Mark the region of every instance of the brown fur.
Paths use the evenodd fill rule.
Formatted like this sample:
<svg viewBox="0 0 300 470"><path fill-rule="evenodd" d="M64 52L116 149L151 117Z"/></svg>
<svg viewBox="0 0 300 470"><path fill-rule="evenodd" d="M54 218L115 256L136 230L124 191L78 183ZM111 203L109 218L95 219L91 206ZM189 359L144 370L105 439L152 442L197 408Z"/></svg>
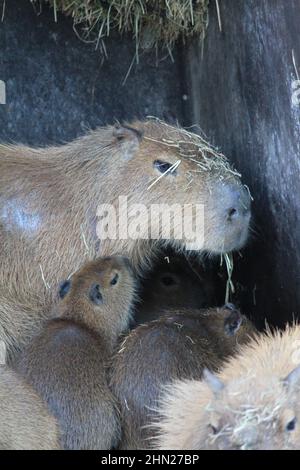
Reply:
<svg viewBox="0 0 300 470"><path fill-rule="evenodd" d="M192 258L187 258L182 255L167 251L161 254L159 260L153 264L151 271L146 274L141 286L140 295L141 300L136 306L134 314L135 323L140 324L158 319L163 310L168 312L168 309L192 308L197 309L207 307L213 304L214 289L212 277L212 273L199 260Z"/></svg>
<svg viewBox="0 0 300 470"><path fill-rule="evenodd" d="M0 450L44 450L59 449L59 433L57 424L54 418L50 414L46 406L34 390L19 377L16 373L4 366L0 366Z"/></svg>
<svg viewBox="0 0 300 470"><path fill-rule="evenodd" d="M218 378L224 384L224 388L217 393L213 392L206 381L177 381L166 390L161 412L164 417L158 427L160 431L159 449L252 449L261 450L300 449L300 387L299 372L297 373L298 381L289 385L286 378L299 364L300 326L289 327L283 332L269 333L258 337L242 349L239 355L231 360L225 368L218 374ZM287 425L295 420L295 429L288 430Z"/></svg>
<svg viewBox="0 0 300 470"><path fill-rule="evenodd" d="M43 329L25 349L17 365L17 369L45 400L60 425L62 433L61 446L67 449L109 449L117 445L119 434L119 420L115 401L109 389L107 379L107 369L112 352L118 337L128 326L131 306L134 296L134 280L127 262L122 257L111 257L90 262L71 277L71 286L54 312L55 318L49 321ZM99 305L93 302L90 294L95 292L101 293L102 297ZM116 274L119 276L118 283L114 285L109 284ZM100 286L96 292L95 286Z"/></svg>
<svg viewBox="0 0 300 470"><path fill-rule="evenodd" d="M112 389L120 404L122 420L122 438L120 448L125 449L138 449L152 447L149 438L153 436L153 430L148 428L152 420L156 415L155 410L158 405L161 387L177 378L200 378L205 367L214 370L218 370L228 356L236 351L238 344L248 341L250 335L254 330L252 324L244 317L241 325L234 334L228 333L226 329L228 317L238 317L240 322L242 318L238 311L225 309L213 309L201 311L185 310L175 311L156 321L138 327L127 336L114 360L111 383Z"/></svg>
<svg viewBox="0 0 300 470"><path fill-rule="evenodd" d="M142 203L149 207L152 203L179 204L205 204L204 244L198 249L217 253L240 248L246 241L250 216L249 199L239 180L226 161L198 136L188 134L184 131L155 120L134 123L136 129L109 127L98 129L66 145L41 149L35 149L20 145L14 146L0 145L0 245L1 249L0 292L0 339L4 340L10 352L26 344L49 315L49 307L54 298L55 287L59 281L77 270L85 261L117 253L127 254L136 268L143 268L153 257L153 251L156 244L143 239L105 240L99 243L96 232L97 218L97 209L100 203L111 203L117 205L119 195L127 195L131 203ZM246 207L242 217L234 221L227 219L227 211L232 203L230 196L232 186L237 191L242 191L242 207ZM161 175L152 163L158 159L172 163L182 160L175 176L169 173L148 190L149 185ZM186 239L167 241L181 249L185 249ZM158 241L163 235L160 228L153 223L151 229L157 229ZM145 235L145 225L142 229L141 237Z"/></svg>

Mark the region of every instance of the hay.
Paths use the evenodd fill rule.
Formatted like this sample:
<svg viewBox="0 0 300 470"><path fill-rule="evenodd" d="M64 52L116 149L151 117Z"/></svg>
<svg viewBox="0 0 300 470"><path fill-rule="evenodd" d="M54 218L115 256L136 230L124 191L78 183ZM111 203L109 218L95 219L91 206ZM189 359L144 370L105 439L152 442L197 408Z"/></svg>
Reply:
<svg viewBox="0 0 300 470"><path fill-rule="evenodd" d="M161 175L157 178L148 186L147 190L151 189L156 183L166 175L169 173L173 173L177 169L181 162L181 160L179 160L172 165Z"/></svg>
<svg viewBox="0 0 300 470"><path fill-rule="evenodd" d="M234 285L232 281L232 275L234 267L233 257L232 253L223 253L225 254L221 254L221 267L223 263L223 257L224 257L226 265L227 273L226 290L225 295L225 304L226 304L230 301L231 295L235 293L235 289Z"/></svg>
<svg viewBox="0 0 300 470"><path fill-rule="evenodd" d="M176 169L181 159L187 159L195 163L195 169L188 172L189 184L193 181L194 174L210 171L215 173L221 181L230 174L235 176L241 179L241 174L232 168L227 158L215 148L206 141L201 135L190 132L186 129L177 127L166 123L158 118L153 116L147 116L147 119L155 123L159 124L160 128L163 128L163 133L160 138L155 138L145 135L144 134L144 139L158 143L168 148L176 150L180 158L176 164Z"/></svg>
<svg viewBox="0 0 300 470"><path fill-rule="evenodd" d="M109 36L112 30L122 33L131 33L136 43L136 50L143 49L150 49L162 45L170 51L176 40L180 37L184 39L194 35L203 38L208 24L208 6L209 0L113 0L109 1L101 0L31 0L33 4L49 3L53 7L54 13L54 20L58 21L57 13L61 12L73 18L74 29L83 41L95 42L96 48L104 38Z"/></svg>
<svg viewBox="0 0 300 470"><path fill-rule="evenodd" d="M1 22L3 22L5 14L6 2L6 0L3 1L2 9Z"/></svg>

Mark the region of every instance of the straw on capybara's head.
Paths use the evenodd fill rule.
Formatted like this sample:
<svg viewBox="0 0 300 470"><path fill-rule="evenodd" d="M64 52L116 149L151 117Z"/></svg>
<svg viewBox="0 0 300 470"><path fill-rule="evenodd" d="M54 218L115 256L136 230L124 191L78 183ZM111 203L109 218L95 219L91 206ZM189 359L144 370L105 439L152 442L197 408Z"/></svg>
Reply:
<svg viewBox="0 0 300 470"><path fill-rule="evenodd" d="M247 240L250 216L250 198L248 190L241 184L240 175L232 169L224 156L217 152L199 136L156 120L134 123L132 127L124 127L113 129L114 140L112 152L116 151L118 145L124 145L124 150L121 155L107 163L109 173L114 173L113 184L115 196L128 196L128 209L129 217L136 217L138 211L131 204L143 204L146 208L140 207L137 231L129 225L127 233L134 238L141 239L165 239L176 247L183 248L192 243L195 250L203 250L211 252L226 252L241 248ZM161 210L164 215L158 219L156 210ZM169 223L162 217L171 215Z"/></svg>

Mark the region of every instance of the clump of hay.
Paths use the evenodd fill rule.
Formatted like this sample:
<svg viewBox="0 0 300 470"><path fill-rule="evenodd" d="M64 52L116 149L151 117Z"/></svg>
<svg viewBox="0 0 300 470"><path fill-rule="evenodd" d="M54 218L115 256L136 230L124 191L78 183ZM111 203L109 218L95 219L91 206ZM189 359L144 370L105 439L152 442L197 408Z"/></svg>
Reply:
<svg viewBox="0 0 300 470"><path fill-rule="evenodd" d="M235 288L232 279L232 275L234 267L233 257L232 253L224 253L224 255L227 271L226 291L225 296L225 304L227 304L230 300L231 294L235 294ZM223 261L223 255L221 255L221 265Z"/></svg>
<svg viewBox="0 0 300 470"><path fill-rule="evenodd" d="M226 157L210 144L200 134L188 131L187 129L176 127L165 122L156 117L150 116L146 118L151 122L154 127L157 123L157 132L152 128L152 132L156 137L151 137L145 134L143 139L156 142L169 148L175 149L179 157L178 161L161 176L163 176L170 171L174 171L180 163L182 159L189 159L195 163L195 169L188 172L187 177L191 185L195 174L210 171L214 171L218 176L221 182L229 173L241 179L241 174L230 166L229 160Z"/></svg>
<svg viewBox="0 0 300 470"><path fill-rule="evenodd" d="M131 33L137 44L137 48L148 49L162 45L170 49L179 37L184 38L195 35L203 39L208 21L208 6L209 0L113 0L109 1L101 0L30 0L34 3L48 2L54 9L54 17L57 22L57 12L61 12L73 18L74 28L83 40L94 41L98 45L105 37L109 36L111 31L117 31L121 33Z"/></svg>

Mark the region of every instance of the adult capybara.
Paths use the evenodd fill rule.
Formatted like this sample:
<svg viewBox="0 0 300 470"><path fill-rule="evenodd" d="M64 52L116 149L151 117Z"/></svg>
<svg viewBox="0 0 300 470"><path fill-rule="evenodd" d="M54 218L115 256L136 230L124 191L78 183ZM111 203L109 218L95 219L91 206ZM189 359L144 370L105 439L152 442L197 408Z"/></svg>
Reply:
<svg viewBox="0 0 300 470"><path fill-rule="evenodd" d="M1 364L0 369L0 450L44 450L59 449L59 431L57 423L53 416L51 416L46 406L41 399L31 387L20 377L16 373Z"/></svg>
<svg viewBox="0 0 300 470"><path fill-rule="evenodd" d="M135 282L128 261L122 257L109 257L90 262L66 281L61 284L60 293L61 300L54 312L56 317L48 321L43 329L25 348L16 366L17 370L37 391L48 404L50 410L58 420L61 430L61 446L66 449L110 449L117 445L120 432L118 413L115 401L108 387L107 370L111 356L119 335L128 328L132 303L135 293Z"/></svg>
<svg viewBox="0 0 300 470"><path fill-rule="evenodd" d="M136 306L134 313L135 324L140 324L157 319L165 310L167 313L170 308L174 309L187 308L200 309L214 304L214 286L212 272L209 266L205 266L200 260L194 257L188 257L169 250L161 253L158 260L154 261L150 271L145 274L142 280L139 294L140 298L140 302Z"/></svg>
<svg viewBox="0 0 300 470"><path fill-rule="evenodd" d="M217 376L206 372L204 381L178 381L168 387L165 393L160 412L163 418L157 427L160 432L159 449L178 449L253 450L269 450L300 449L300 358L299 354L300 336L300 326L289 327L283 332L270 333L260 336L242 348L240 354L231 360Z"/></svg>
<svg viewBox="0 0 300 470"><path fill-rule="evenodd" d="M176 379L193 378L201 378L204 367L215 371L219 369L226 359L236 351L239 344L247 342L254 329L250 321L243 316L231 304L227 307L200 311L175 311L166 315L160 319L138 327L126 337L114 359L112 369L111 387L119 402L121 412L122 430L121 449L143 449L151 447L152 443L153 431L149 426L156 415L155 410L158 406L162 386Z"/></svg>
<svg viewBox="0 0 300 470"><path fill-rule="evenodd" d="M239 177L230 167L225 158L216 152L200 137L154 119L136 123L131 127L111 126L99 128L67 145L35 149L19 145L0 145L0 338L6 342L9 353L27 342L40 327L43 320L48 317L49 306L55 297L55 287L59 281L76 271L85 261L116 253L127 254L136 268L141 270L152 259L155 248L162 240L164 244L176 246L180 251L189 248L214 253L229 251L241 248L247 240L250 215L250 198Z"/></svg>

